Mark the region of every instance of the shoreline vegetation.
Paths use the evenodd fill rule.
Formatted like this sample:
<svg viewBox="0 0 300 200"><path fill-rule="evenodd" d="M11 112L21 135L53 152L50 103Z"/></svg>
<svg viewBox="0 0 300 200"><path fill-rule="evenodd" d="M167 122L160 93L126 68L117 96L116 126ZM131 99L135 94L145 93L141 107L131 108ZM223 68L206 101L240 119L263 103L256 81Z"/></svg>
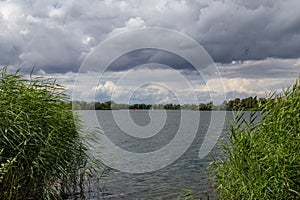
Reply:
<svg viewBox="0 0 300 200"><path fill-rule="evenodd" d="M246 111L254 108L258 108L258 105L262 105L268 102L266 98L248 97L243 99L237 98L228 101L224 101L221 105L214 105L212 101L208 103L200 103L199 105L193 104L186 104L182 105L169 103L170 104L143 104L145 103L131 105L127 104L119 104L112 101L102 102L96 102L74 101L72 102L73 106L73 109L78 110L120 110L124 109L137 110L163 110L161 109L170 110L201 110L205 111L218 110L225 110L229 111L238 110L242 110Z"/></svg>
<svg viewBox="0 0 300 200"><path fill-rule="evenodd" d="M71 105L64 91L63 87L57 84L52 80L41 78L26 78L18 74L18 70L15 74L7 74L5 66L0 72L0 167L0 199L10 200L33 199L63 199L77 195L82 199L86 185L86 181L89 180L88 173L92 174L92 169L88 165L94 160L86 154L88 149L80 135L81 131L79 121L73 114Z"/></svg>
<svg viewBox="0 0 300 200"><path fill-rule="evenodd" d="M258 109L262 112L250 111L250 117L244 117L244 112L235 112L233 122L230 123L230 131L226 133L226 137L223 141L223 153L208 166L216 186L219 199L300 199L300 101L300 76L293 85L283 90L283 95L272 94L264 105L259 105ZM256 121L257 116L261 119Z"/></svg>

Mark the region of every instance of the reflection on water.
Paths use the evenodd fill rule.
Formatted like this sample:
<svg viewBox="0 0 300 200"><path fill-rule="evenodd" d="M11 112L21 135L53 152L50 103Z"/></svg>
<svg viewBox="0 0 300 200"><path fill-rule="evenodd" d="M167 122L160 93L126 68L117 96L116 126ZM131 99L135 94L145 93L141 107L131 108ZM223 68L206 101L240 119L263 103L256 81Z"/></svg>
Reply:
<svg viewBox="0 0 300 200"><path fill-rule="evenodd" d="M213 193L213 189L209 180L206 168L211 159L211 154L217 155L219 151L218 145L214 148L210 154L203 159L199 159L199 150L209 126L211 118L211 112L201 111L185 111L184 116L186 120L193 120L195 113L200 114L200 120L196 135L192 143L184 154L178 159L170 165L162 169L156 171L138 174L127 173L114 170L108 172L109 176L102 179L99 184L92 186L88 195L90 199L175 199L181 194L185 192L181 189L188 189L199 195L204 199L215 199L216 195ZM96 111L97 118L102 130L112 143L126 151L138 153L143 153L152 152L160 149L169 144L174 138L178 130L182 113L179 111L164 111L166 114L164 125L158 133L152 137L140 138L134 137L120 129L114 120L113 111ZM130 111L130 117L138 126L145 127L151 124L151 117L148 111ZM92 154L97 157L101 157L101 148L98 143L100 137L94 141L90 141ZM80 115L87 126L92 126L90 123L92 119L91 111L80 111ZM185 140L177 143L179 149L182 145L186 145ZM122 116L124 111L119 110L114 113ZM224 114L224 111L215 111L216 114ZM224 129L228 129L228 125L224 124ZM231 118L231 112L226 114ZM163 156L159 159L169 159ZM150 159L149 164L155 164ZM132 161L128 159L128 164ZM189 132L194 130L185 130ZM161 112L159 111L151 111L154 112Z"/></svg>

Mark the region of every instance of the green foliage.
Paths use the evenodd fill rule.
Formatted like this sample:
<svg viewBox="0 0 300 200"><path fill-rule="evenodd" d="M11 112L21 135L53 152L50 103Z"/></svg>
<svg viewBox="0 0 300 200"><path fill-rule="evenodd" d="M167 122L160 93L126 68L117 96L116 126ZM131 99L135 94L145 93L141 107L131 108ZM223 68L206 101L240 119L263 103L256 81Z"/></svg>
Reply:
<svg viewBox="0 0 300 200"><path fill-rule="evenodd" d="M152 105L146 104L133 104L135 105L131 105L127 108L132 109L138 109L149 110L150 109Z"/></svg>
<svg viewBox="0 0 300 200"><path fill-rule="evenodd" d="M231 129L228 135L228 139L224 146L224 154L223 159L213 162L210 167L216 180L220 199L300 199L300 116L300 82L298 79L292 87L285 90L283 95L271 95L269 99L265 102L260 104L261 113L251 111L249 119L246 119L243 112L237 112L231 125ZM260 115L261 119L257 122L256 117Z"/></svg>
<svg viewBox="0 0 300 200"><path fill-rule="evenodd" d="M203 103L199 104L199 110L208 110L206 111L212 110L213 106L213 102L211 100L209 103L205 104Z"/></svg>
<svg viewBox="0 0 300 200"><path fill-rule="evenodd" d="M229 100L227 104L227 102L225 102L225 106L226 110L250 110L254 108L259 109L258 106L259 102L260 104L264 104L266 103L266 99L265 98L261 98L257 99L257 97L248 97L244 99L236 98L232 100Z"/></svg>
<svg viewBox="0 0 300 200"><path fill-rule="evenodd" d="M76 127L76 120L73 116L71 105L68 101L63 89L60 85L41 78L25 78L17 73L13 74L7 74L5 68L0 71L0 164L0 199L59 199L70 192L72 188L77 189L82 181L85 166L88 160L86 153L86 148L82 142Z"/></svg>
<svg viewBox="0 0 300 200"><path fill-rule="evenodd" d="M172 103L164 105L164 109L169 110L180 110L181 108L179 104L173 104Z"/></svg>

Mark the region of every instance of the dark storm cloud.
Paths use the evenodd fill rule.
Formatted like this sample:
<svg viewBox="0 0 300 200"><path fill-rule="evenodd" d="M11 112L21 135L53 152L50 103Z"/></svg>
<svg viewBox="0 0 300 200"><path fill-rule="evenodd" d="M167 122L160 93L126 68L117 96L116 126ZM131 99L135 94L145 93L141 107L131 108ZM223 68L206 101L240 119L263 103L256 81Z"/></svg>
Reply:
<svg viewBox="0 0 300 200"><path fill-rule="evenodd" d="M151 63L157 63L161 64L166 65L174 69L179 69L194 70L194 67L187 61L183 58L173 53L161 50L153 49L141 49L143 50L139 50L133 51L122 56L115 60L108 68L108 70L113 71L118 71L130 69L137 67L144 64Z"/></svg>
<svg viewBox="0 0 300 200"><path fill-rule="evenodd" d="M262 61L254 61L238 62L234 64L224 65L218 65L219 69L221 72L222 76L228 78L245 77L253 79L259 79L272 77L273 78L295 78L300 72L300 59L297 60L293 59L279 59L269 58Z"/></svg>
<svg viewBox="0 0 300 200"><path fill-rule="evenodd" d="M299 57L300 51L300 46L298 42L300 38L300 14L296 10L300 5L300 1L251 1L252 3L248 1L228 1L222 2L218 1L213 3L208 7L203 10L198 22L198 29L199 34L198 39L213 57L216 62L230 62L233 60L259 60L267 57L288 58L295 58Z"/></svg>
<svg viewBox="0 0 300 200"><path fill-rule="evenodd" d="M300 5L300 0L291 0L283 1L275 0L250 1L236 0L208 1L204 0L192 1L163 0L143 1L130 0L126 1L85 1L81 0L53 1L27 1L15 0L13 1L0 1L0 65L14 65L25 66L28 70L33 66L46 72L59 72L76 71L84 58L99 43L111 35L135 28L156 26L173 29L187 34L202 44L215 61L221 63L229 63L234 60L263 60L268 57L283 58L300 58L300 13L298 9ZM146 56L142 55L132 55L124 59L128 63L121 67L116 67L115 70L127 70L126 66L147 61L153 61L173 65L177 69L182 69L189 66L175 59L170 59L165 54L157 52ZM272 63L274 68L278 68L283 74L282 65ZM252 69L241 69L241 72L251 74ZM276 70L269 70L270 74L276 76ZM268 66L260 67L263 70L268 71ZM253 70L259 67L253 66Z"/></svg>

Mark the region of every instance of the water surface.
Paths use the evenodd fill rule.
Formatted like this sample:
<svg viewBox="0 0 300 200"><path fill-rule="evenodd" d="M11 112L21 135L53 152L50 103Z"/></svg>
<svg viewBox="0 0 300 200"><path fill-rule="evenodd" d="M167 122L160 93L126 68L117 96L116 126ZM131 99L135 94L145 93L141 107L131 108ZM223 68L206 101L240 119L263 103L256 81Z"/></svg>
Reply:
<svg viewBox="0 0 300 200"><path fill-rule="evenodd" d="M219 152L219 145L216 145L209 155L203 159L199 159L199 150L209 126L212 112L206 111L183 111L187 120L193 121L195 115L200 113L200 120L196 135L192 143L181 157L168 166L156 171L137 174L122 172L114 170L109 171L107 177L103 177L101 181L93 186L88 194L88 199L175 199L180 195L184 193L183 189L188 189L199 195L204 199L216 199L216 195L213 191L213 188L206 169L211 159L211 155L218 156ZM182 113L180 111L168 110L166 114L164 125L158 133L151 137L145 138L134 137L124 132L115 122L111 111L96 111L97 118L102 130L102 134L105 134L113 144L126 151L138 153L144 153L156 151L170 143L175 136L178 130ZM139 127L145 127L149 124L151 120L149 115L149 111L143 110L138 111L130 111L130 117ZM95 141L90 142L90 145L93 146L91 154L97 157L101 157L101 149L97 143L98 138L96 136ZM89 121L92 111L79 111L82 118ZM114 113L122 116L126 111L121 110ZM178 146L187 144L183 141L178 141ZM228 126L226 122L223 129L228 131ZM231 113L227 111L227 116L231 119ZM226 111L212 111L220 114ZM88 121L84 122L88 126ZM160 111L151 111L155 113ZM128 159L128 163L132 162ZM160 159L167 159L163 157ZM186 129L188 131L194 131Z"/></svg>

